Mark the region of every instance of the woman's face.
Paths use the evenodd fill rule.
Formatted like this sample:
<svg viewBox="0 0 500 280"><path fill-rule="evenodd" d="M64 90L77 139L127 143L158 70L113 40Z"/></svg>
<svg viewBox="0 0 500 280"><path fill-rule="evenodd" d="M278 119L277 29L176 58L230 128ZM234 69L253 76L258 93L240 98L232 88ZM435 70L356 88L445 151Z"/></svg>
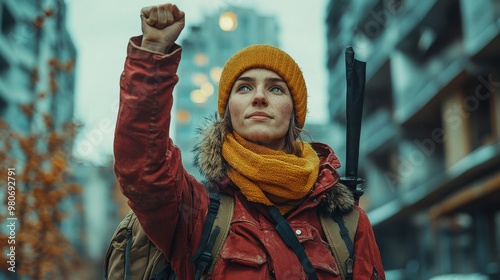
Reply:
<svg viewBox="0 0 500 280"><path fill-rule="evenodd" d="M285 138L293 112L293 103L291 94L284 80L276 73L266 69L259 68L248 70L240 75L236 80L231 90L228 103L228 107L231 118L231 123L234 130L248 141L277 150L281 150L285 144Z"/></svg>

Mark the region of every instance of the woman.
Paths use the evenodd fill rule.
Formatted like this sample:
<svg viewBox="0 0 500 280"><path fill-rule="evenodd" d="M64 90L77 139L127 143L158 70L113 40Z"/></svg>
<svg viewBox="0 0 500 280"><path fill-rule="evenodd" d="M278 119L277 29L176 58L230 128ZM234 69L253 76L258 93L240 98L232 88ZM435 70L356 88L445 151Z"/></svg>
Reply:
<svg viewBox="0 0 500 280"><path fill-rule="evenodd" d="M241 50L230 59L225 66L219 83L218 112L220 116L201 132L201 141L197 148L196 163L212 186L234 198L235 204L229 234L209 279L306 279L306 271L294 252L288 247L275 229L275 221L269 209L278 209L296 234L319 279L340 279L339 271L320 224L319 212L344 213L356 208L360 213L355 239L354 279L385 279L379 252L367 215L353 203L352 196L345 186L338 184L339 176L336 169L341 165L330 147L317 143L311 144L300 141L299 135L306 118L307 90L300 68L286 53L272 46L254 45ZM209 198L203 184L186 172L182 165L180 152L169 137L170 116L173 89L177 81L176 70L180 60L181 47L174 43L185 25L184 14L174 5L166 4L141 9L143 36L131 38L124 72L121 78L121 98L115 138L115 170L123 192L148 236L164 254L180 279L194 279L195 267L190 260L198 245L209 202Z"/></svg>

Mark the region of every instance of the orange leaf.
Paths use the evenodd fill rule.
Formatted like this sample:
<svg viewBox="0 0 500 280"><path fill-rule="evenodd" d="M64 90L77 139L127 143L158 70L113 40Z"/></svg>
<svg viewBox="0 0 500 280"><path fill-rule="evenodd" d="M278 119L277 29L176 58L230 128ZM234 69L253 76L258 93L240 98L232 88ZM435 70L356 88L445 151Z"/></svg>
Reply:
<svg viewBox="0 0 500 280"><path fill-rule="evenodd" d="M53 9L48 9L44 10L44 13L46 17L50 17L54 15L55 13Z"/></svg>
<svg viewBox="0 0 500 280"><path fill-rule="evenodd" d="M44 23L44 19L45 20L43 16L37 16L34 21L34 25L39 28L43 27Z"/></svg>
<svg viewBox="0 0 500 280"><path fill-rule="evenodd" d="M54 155L54 158L53 156L52 161L53 171L58 173L65 169L67 167L66 158L65 160L64 156L58 155Z"/></svg>

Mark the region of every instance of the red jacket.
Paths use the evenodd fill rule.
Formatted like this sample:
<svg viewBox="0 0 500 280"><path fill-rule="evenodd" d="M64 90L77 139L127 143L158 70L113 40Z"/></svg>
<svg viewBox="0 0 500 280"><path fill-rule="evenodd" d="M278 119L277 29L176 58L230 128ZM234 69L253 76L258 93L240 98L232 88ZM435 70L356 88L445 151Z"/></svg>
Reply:
<svg viewBox="0 0 500 280"><path fill-rule="evenodd" d="M180 279L193 279L195 268L189 260L197 248L207 211L209 199L203 185L185 171L182 165L180 152L169 137L170 115L173 100L172 93L178 79L176 72L181 56L181 48L176 45L170 54L164 55L148 52L139 48L141 37L134 37L130 42L124 71L121 77L120 106L116 129L114 146L115 158L115 171L124 195L128 197L130 206L136 214L145 232L169 260ZM203 131L196 161L202 172L210 180L220 186L229 186L219 190L235 196L235 207L229 233L213 272L207 279L306 279L305 273L295 254L288 248L275 230L273 220L265 206L249 202L225 175L223 161L220 154L220 122L216 121ZM339 176L336 170L340 164L332 149L323 144L312 143L320 158L320 173L311 193L301 205L285 216L294 231L301 229L298 237L317 273L319 279L340 279L339 270L329 248L318 217L318 211L324 207L332 211L344 211L352 207L353 201L349 191L336 184ZM385 279L380 255L369 220L361 208L355 241L354 279Z"/></svg>

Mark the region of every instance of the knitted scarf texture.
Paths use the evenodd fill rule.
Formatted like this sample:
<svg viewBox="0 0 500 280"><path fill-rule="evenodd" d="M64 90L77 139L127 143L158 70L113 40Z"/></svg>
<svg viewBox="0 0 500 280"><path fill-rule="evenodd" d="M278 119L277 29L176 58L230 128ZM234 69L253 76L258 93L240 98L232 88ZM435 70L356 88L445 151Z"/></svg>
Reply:
<svg viewBox="0 0 500 280"><path fill-rule="evenodd" d="M226 135L222 148L222 155L230 167L227 171L228 176L239 188L248 201L260 203L271 206L272 205L276 206L283 215L299 204L307 195L311 190L318 176L319 168L319 159L316 153L310 145L305 142L300 142L303 148L301 157L281 151L272 149L256 144L250 142L234 132Z"/></svg>

